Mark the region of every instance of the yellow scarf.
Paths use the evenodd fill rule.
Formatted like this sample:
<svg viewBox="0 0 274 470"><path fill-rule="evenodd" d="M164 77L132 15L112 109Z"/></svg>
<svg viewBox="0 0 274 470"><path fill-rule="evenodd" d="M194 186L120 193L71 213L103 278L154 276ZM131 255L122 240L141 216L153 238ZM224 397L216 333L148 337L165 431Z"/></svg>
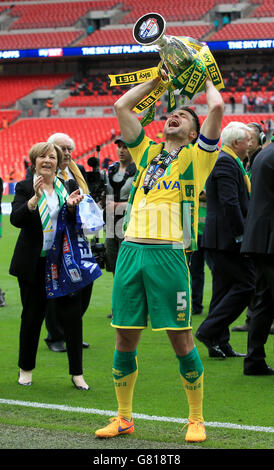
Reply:
<svg viewBox="0 0 274 470"><path fill-rule="evenodd" d="M79 186L82 190L84 194L89 194L89 189L85 180L81 172L76 164L73 160L71 160L69 166L70 171L72 172Z"/></svg>
<svg viewBox="0 0 274 470"><path fill-rule="evenodd" d="M222 145L221 150L226 153L233 157L236 161L236 162L239 166L243 175L243 176L248 192L249 196L251 193L251 184L250 179L242 163L242 162L233 150L229 147L225 145Z"/></svg>

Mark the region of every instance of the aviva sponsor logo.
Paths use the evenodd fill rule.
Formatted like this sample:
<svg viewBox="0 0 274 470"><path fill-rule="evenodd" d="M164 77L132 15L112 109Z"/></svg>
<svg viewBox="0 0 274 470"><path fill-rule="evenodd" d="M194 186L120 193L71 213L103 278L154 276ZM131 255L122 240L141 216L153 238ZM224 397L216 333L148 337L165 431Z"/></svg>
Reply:
<svg viewBox="0 0 274 470"><path fill-rule="evenodd" d="M174 190L180 190L180 185L179 181L169 181L161 180L155 185L153 189L157 189ZM142 186L141 189L145 187L143 186Z"/></svg>

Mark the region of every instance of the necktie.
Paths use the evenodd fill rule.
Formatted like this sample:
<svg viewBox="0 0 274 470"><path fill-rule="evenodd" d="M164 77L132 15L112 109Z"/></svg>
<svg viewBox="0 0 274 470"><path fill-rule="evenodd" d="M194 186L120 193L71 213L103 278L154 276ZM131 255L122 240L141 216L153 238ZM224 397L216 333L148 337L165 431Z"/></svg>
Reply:
<svg viewBox="0 0 274 470"><path fill-rule="evenodd" d="M64 181L65 179L65 181L69 179L66 171L65 170L61 170L61 174Z"/></svg>

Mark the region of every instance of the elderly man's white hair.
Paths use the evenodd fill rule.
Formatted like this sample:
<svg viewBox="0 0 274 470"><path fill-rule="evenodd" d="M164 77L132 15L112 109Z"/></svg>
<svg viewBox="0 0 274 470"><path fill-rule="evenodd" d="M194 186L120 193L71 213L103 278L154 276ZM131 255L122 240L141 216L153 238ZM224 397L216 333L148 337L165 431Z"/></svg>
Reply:
<svg viewBox="0 0 274 470"><path fill-rule="evenodd" d="M75 144L72 138L68 135L64 133L54 133L48 138L48 142L54 144L61 139L65 138L69 140L70 140L71 144L72 147L75 148Z"/></svg>
<svg viewBox="0 0 274 470"><path fill-rule="evenodd" d="M248 126L241 122L235 121L231 121L223 130L220 137L222 145L223 144L229 146L233 143L234 139L240 142L246 137L246 132L250 132L250 128Z"/></svg>

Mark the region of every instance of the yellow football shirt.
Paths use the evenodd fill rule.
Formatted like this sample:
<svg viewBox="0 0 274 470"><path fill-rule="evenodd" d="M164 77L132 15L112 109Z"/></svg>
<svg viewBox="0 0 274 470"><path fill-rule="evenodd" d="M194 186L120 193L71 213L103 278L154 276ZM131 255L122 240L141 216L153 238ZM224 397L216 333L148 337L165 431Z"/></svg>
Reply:
<svg viewBox="0 0 274 470"><path fill-rule="evenodd" d="M130 152L136 164L138 171L142 170L139 163L146 152L148 164L142 173L135 193L128 226L124 236L128 237L163 240L180 243L184 242L184 247L189 249L192 233L197 239L199 195L216 161L218 153L216 149L218 141L211 141L200 135L198 141L194 145L190 144L183 148L167 168L164 173L156 182L153 188L145 196L143 184L150 161L163 151L163 155L167 155L163 144L156 144L147 137L143 131L135 143L127 144Z"/></svg>

